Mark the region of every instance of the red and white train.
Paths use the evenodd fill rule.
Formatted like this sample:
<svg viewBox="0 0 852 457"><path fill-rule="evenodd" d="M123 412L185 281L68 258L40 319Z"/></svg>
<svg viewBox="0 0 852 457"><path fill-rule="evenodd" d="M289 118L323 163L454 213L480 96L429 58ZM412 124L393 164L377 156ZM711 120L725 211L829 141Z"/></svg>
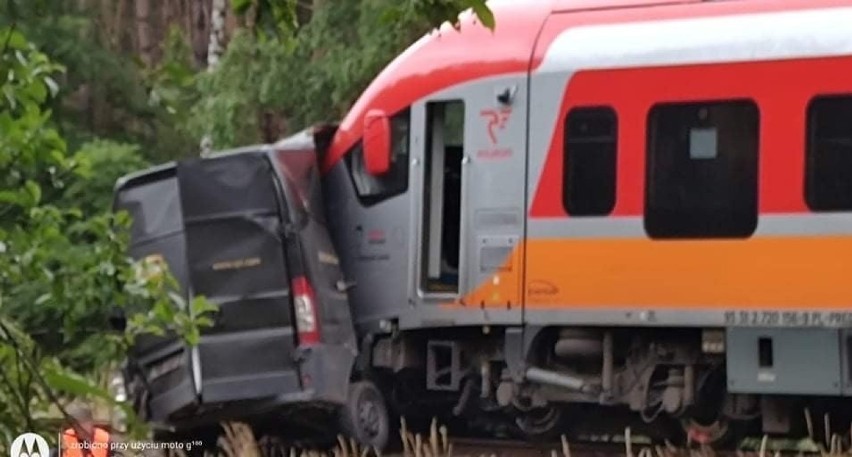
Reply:
<svg viewBox="0 0 852 457"><path fill-rule="evenodd" d="M508 0L490 2L498 24L492 32L464 14L458 32L447 26L424 37L393 61L372 83L335 130L317 132L326 225L337 253L321 254L356 286L347 290L359 350L351 376L377 384L400 413L448 403L456 414L490 414L513 418L518 429L532 436L565 430L568 409L605 407L629 411L655 425L669 422L703 440L717 439L740 424L783 433L800 422L802 404L848 411L852 394L852 30L852 0ZM386 438L387 420L372 413L384 405L366 398L364 438L378 442ZM291 142L268 148L283 155ZM584 419L574 413L567 428Z"/></svg>

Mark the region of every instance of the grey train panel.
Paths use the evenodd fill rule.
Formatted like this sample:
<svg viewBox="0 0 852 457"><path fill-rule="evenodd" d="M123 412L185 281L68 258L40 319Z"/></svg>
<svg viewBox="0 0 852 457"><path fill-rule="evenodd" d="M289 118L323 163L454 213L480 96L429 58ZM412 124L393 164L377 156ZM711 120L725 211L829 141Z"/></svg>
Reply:
<svg viewBox="0 0 852 457"><path fill-rule="evenodd" d="M848 396L852 396L852 329L846 329L841 330L841 342L840 342L842 362L843 395Z"/></svg>
<svg viewBox="0 0 852 457"><path fill-rule="evenodd" d="M544 310L538 309L526 309L525 314L525 322L534 325L553 325L566 322L575 325L600 326L675 327L717 327L750 328L769 326L776 328L842 328L852 326L852 311L816 311L808 309L767 309L758 311L750 310L713 310L694 307L685 310L652 308L647 306L639 307L627 303L616 307L609 307L605 309L581 308ZM537 286L534 282L530 287L530 295L535 296Z"/></svg>
<svg viewBox="0 0 852 457"><path fill-rule="evenodd" d="M483 283L494 281L493 274L504 271L512 247L523 239L525 187L524 173L526 158L525 150L526 76L519 75L479 80L442 91L411 105L410 165L408 190L402 194L373 205L365 206L358 200L346 160L341 160L324 177L328 217L343 269L356 285L349 292L356 321L360 324L375 326L380 320L399 319L401 326L432 326L430 316L443 315L461 325L477 325L487 323L520 323L522 309L519 296L504 300L503 309L489 313L461 307L428 310L436 305L454 301L473 291ZM427 136L427 106L430 102L464 101L464 141L462 173L459 293L428 293L422 289L421 276L425 220L423 214ZM499 110L503 107L496 97L506 90L512 90L511 114L501 128L495 128L493 142L489 133L489 118L482 113L486 110ZM508 264L520 289L523 262L520 256Z"/></svg>
<svg viewBox="0 0 852 457"><path fill-rule="evenodd" d="M349 291L354 320L358 324L366 324L380 320L396 318L409 307L408 277L412 262L408 254L410 231L409 211L411 206L411 181L409 185L409 192L392 198L375 206L365 207L359 202L344 160L340 162L324 176L324 190L330 197L327 206L327 216L334 243L338 250L342 270L346 272L348 280L355 284ZM385 235L381 239L369 240L368 235L379 230Z"/></svg>
<svg viewBox="0 0 852 457"><path fill-rule="evenodd" d="M518 325L519 313L517 309L503 309L481 308L477 306L450 308L435 306L418 306L402 314L399 320L399 328L405 330L413 330L425 328L435 329L443 327L496 326L507 326Z"/></svg>
<svg viewBox="0 0 852 457"><path fill-rule="evenodd" d="M534 219L529 221L528 234L531 239L544 238L584 239L641 238L647 237L643 224L643 218L638 216L621 216L617 218L607 217L576 218L569 223L565 218ZM800 235L820 235L824 236L852 234L852 213L805 213L801 214L760 214L754 237Z"/></svg>
<svg viewBox="0 0 852 457"><path fill-rule="evenodd" d="M808 329L728 328L726 341L728 391L735 393L799 394L814 395L841 395L841 377L840 331L836 329Z"/></svg>
<svg viewBox="0 0 852 457"><path fill-rule="evenodd" d="M522 255L512 262L509 255L523 237L525 188L524 171L526 167L526 76L520 75L482 79L438 92L413 105L411 150L413 207L411 223L415 232L409 253L413 258L409 279L409 293L419 306L432 306L453 300L445 296L425 293L420 283L423 254L419 246L426 239L423 203L428 196L423 195L426 179L425 155L430 133L427 129L427 107L432 103L460 101L464 103L464 119L461 204L461 241L459 299L473 292L482 285L495 281L495 273L509 273L506 277L518 282L519 291L523 268ZM521 323L521 297L498 297L495 301L511 311L497 313L508 323ZM448 317L454 313L469 326L491 321L483 314L456 308L452 310L443 309ZM507 91L512 94L511 103L501 104L497 96ZM466 303L470 307L476 307L477 303ZM415 315L433 312L417 311ZM503 271L507 264L512 271Z"/></svg>

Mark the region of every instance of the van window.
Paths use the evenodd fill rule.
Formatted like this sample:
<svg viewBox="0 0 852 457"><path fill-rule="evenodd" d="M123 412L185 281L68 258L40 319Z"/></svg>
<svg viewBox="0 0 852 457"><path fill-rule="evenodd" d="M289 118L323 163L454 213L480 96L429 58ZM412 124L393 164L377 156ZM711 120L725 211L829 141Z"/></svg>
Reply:
<svg viewBox="0 0 852 457"><path fill-rule="evenodd" d="M615 206L616 198L617 117L614 109L607 107L574 108L566 115L564 130L563 204L569 214L577 216L601 216L610 214Z"/></svg>
<svg viewBox="0 0 852 457"><path fill-rule="evenodd" d="M806 202L812 211L852 211L852 120L852 94L838 96L822 96L814 99L808 106L805 191Z"/></svg>
<svg viewBox="0 0 852 457"><path fill-rule="evenodd" d="M388 172L380 176L373 176L366 171L362 143L358 143L351 153L347 155L349 168L358 196L362 203L369 206L406 192L408 188L409 172L410 110L407 109L398 113L391 118L391 164Z"/></svg>
<svg viewBox="0 0 852 457"><path fill-rule="evenodd" d="M645 230L653 238L715 238L748 237L754 232L757 222L759 109L754 102L747 100L660 104L651 109L648 120L648 144L646 172Z"/></svg>

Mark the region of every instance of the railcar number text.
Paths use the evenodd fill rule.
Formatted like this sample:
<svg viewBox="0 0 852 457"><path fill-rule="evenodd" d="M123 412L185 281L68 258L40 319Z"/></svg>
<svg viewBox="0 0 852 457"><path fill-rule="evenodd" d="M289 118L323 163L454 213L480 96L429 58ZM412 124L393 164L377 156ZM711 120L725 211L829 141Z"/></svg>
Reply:
<svg viewBox="0 0 852 457"><path fill-rule="evenodd" d="M725 324L733 326L744 326L817 327L852 327L852 312L827 312L817 311L813 312L803 311L725 311Z"/></svg>

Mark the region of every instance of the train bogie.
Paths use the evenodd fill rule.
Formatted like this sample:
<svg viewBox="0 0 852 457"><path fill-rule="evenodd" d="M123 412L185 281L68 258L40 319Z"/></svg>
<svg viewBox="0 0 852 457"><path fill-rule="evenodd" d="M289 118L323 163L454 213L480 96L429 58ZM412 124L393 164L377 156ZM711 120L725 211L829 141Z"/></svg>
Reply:
<svg viewBox="0 0 852 457"><path fill-rule="evenodd" d="M400 413L409 417L425 416L459 417L493 431L502 423L504 432L528 438L550 437L574 433L619 433L619 426L630 425L658 439L720 442L745 432L783 434L806 432L806 410L822 426L826 412L835 419L834 427L842 429L845 412L852 402L842 397L841 388L844 376L830 370L811 375L816 360L834 354L840 362L836 339L831 346L828 333L767 330L732 336L719 329L692 329L603 327L507 327L485 330L482 326L450 329L406 331L372 341L370 375L386 380L387 391ZM613 422L597 419L595 411L602 407L606 418L622 418ZM812 352L807 359L795 359L801 352ZM766 350L765 338L771 338L775 346ZM759 384L771 380L777 387ZM826 346L810 343L824 339ZM773 351L785 351L778 359ZM732 347L727 344L750 346Z"/></svg>

